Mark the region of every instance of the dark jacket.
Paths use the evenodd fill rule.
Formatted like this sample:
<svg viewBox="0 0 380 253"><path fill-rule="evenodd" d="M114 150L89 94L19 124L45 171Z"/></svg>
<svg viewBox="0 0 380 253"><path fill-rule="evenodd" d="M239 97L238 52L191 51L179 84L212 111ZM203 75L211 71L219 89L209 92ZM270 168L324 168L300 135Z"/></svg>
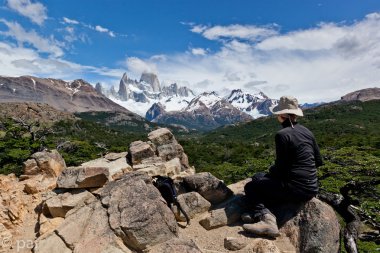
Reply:
<svg viewBox="0 0 380 253"><path fill-rule="evenodd" d="M277 132L275 137L276 151L276 160L274 165L270 169L269 176L279 179L293 191L305 195L314 195L318 192L317 169L315 169L323 164L318 145L311 131L302 125L295 123L292 129L289 119L288 119L282 123L283 129Z"/></svg>

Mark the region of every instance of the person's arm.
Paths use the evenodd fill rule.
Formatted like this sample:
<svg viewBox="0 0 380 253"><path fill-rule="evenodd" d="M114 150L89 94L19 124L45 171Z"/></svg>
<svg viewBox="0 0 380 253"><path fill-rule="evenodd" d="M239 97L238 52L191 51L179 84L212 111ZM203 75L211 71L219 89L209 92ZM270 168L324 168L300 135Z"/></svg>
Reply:
<svg viewBox="0 0 380 253"><path fill-rule="evenodd" d="M321 156L320 151L315 139L313 139L313 145L315 161L315 166L318 167L322 166L323 165L323 161Z"/></svg>
<svg viewBox="0 0 380 253"><path fill-rule="evenodd" d="M275 137L276 153L276 157L275 164L270 167L269 175L275 177L284 178L286 177L287 161L289 159L288 154L288 141L289 141L285 135L277 133Z"/></svg>

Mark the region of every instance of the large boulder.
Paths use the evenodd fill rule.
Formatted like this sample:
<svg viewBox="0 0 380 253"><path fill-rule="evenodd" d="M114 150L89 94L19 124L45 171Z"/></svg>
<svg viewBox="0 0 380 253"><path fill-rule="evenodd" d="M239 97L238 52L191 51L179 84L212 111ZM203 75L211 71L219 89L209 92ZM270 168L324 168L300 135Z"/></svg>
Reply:
<svg viewBox="0 0 380 253"><path fill-rule="evenodd" d="M109 181L109 169L102 167L70 167L65 169L58 178L57 183L58 188L89 188L100 187L104 185L105 183Z"/></svg>
<svg viewBox="0 0 380 253"><path fill-rule="evenodd" d="M270 209L277 216L277 221L282 237L289 238L290 242L297 252L338 252L339 248L340 226L336 215L332 207L314 197L310 201L302 203L292 203L274 208ZM246 205L247 199L245 198L243 185L251 180L244 180L228 187L234 190L235 196L217 206L204 218L199 222L203 227L208 230L228 225L238 224L241 213L248 211ZM280 252L276 247L269 246L264 244L257 248L256 252Z"/></svg>
<svg viewBox="0 0 380 253"><path fill-rule="evenodd" d="M223 181L220 180L208 172L196 173L198 174L188 176L183 179L185 186L189 189L197 192L201 195L207 200L213 204L218 204L232 196L233 192L225 185Z"/></svg>
<svg viewBox="0 0 380 253"><path fill-rule="evenodd" d="M111 179L116 179L120 177L124 174L129 172L132 171L132 167L128 164L126 159L127 153L128 152L124 152L120 153L110 153L101 158L100 158L86 162L81 164L81 167L100 167L107 168L109 171L109 175Z"/></svg>
<svg viewBox="0 0 380 253"><path fill-rule="evenodd" d="M24 173L20 178L20 179L25 181L25 191L29 194L34 194L40 192L45 192L54 189L56 185L57 178L66 167L65 161L60 154L55 150L49 151L51 152L46 151L34 153L29 160L25 161L23 169Z"/></svg>
<svg viewBox="0 0 380 253"><path fill-rule="evenodd" d="M38 169L37 171L33 170L29 170L28 166L24 168L24 174L29 175L29 172L33 173L31 175L40 174L44 174L49 177L56 178L57 178L66 167L65 161L64 160L57 150L53 150L49 152L45 151L41 152L33 153L32 157L36 162Z"/></svg>
<svg viewBox="0 0 380 253"><path fill-rule="evenodd" d="M174 136L169 129L165 128L160 128L154 131L153 131L148 134L148 138L154 145L156 149L157 155L165 161L167 161L177 157L181 160L182 170L190 168L187 155L184 152L183 148L177 141Z"/></svg>
<svg viewBox="0 0 380 253"><path fill-rule="evenodd" d="M138 172L133 172L123 176L119 180L108 183L99 193L103 205L106 206L109 218L109 225L128 247L140 251L155 245L177 237L178 227L174 215L164 201L159 192L153 185L151 179L146 173Z"/></svg>
<svg viewBox="0 0 380 253"><path fill-rule="evenodd" d="M184 211L191 219L195 217L196 215L204 213L208 211L211 206L210 202L203 198L199 193L195 192L188 192L190 193L185 193L178 196L177 200L180 205ZM174 212L178 221L186 221L186 220L183 214L177 210Z"/></svg>
<svg viewBox="0 0 380 253"><path fill-rule="evenodd" d="M80 208L73 209L67 213L66 218L62 224L51 233L40 237L36 242L35 253L58 252L75 252L79 253L83 252L104 253L108 252L131 253L130 251L115 234L109 226L107 211L101 204L99 201L96 200Z"/></svg>
<svg viewBox="0 0 380 253"><path fill-rule="evenodd" d="M315 198L303 204L291 204L282 206L272 211L276 214L278 224L280 227L280 232L288 236L298 252L339 252L340 225L338 219L333 209L327 204Z"/></svg>
<svg viewBox="0 0 380 253"><path fill-rule="evenodd" d="M89 198L82 203L84 197L79 199L80 205L76 200L77 205L66 213L64 221L56 220L52 226L58 225L53 232L47 232L36 240L36 253L53 252L86 252L105 253L109 252L122 253L129 253L133 250L140 252L161 243L177 238L178 227L173 214L164 202L159 192L153 185L149 176L141 172L131 172L117 180L109 182L102 188L94 192L99 198ZM51 200L54 205L62 203L68 198L74 198L66 193L55 196ZM84 191L77 194L82 195L88 194ZM43 220L42 224L47 223ZM54 206L50 206L49 210Z"/></svg>
<svg viewBox="0 0 380 253"><path fill-rule="evenodd" d="M142 163L143 160L151 158L155 156L155 153L152 147L152 146L145 142L139 141L135 141L130 144L127 157L129 162L132 166L135 165Z"/></svg>

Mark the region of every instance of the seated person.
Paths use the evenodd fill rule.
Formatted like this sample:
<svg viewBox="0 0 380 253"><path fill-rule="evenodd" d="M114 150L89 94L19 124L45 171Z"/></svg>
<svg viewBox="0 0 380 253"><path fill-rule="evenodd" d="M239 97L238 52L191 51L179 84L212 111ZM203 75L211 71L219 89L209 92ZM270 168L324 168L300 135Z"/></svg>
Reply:
<svg viewBox="0 0 380 253"><path fill-rule="evenodd" d="M275 237L279 236L279 232L277 224L276 218L267 207L272 207L291 202L298 202L307 201L314 197L318 192L317 167L322 166L322 161L319 149L315 139L311 131L305 127L297 123L297 116L303 116L303 112L298 106L298 101L293 97L283 96L275 107L271 108L272 113L276 115L283 128L275 134L276 157L275 164L270 168L269 173L258 173L252 177L252 181L245 185L245 192L248 206L251 208L251 212L242 215L242 220L246 223L250 224L243 224L243 229L248 232L260 236Z"/></svg>

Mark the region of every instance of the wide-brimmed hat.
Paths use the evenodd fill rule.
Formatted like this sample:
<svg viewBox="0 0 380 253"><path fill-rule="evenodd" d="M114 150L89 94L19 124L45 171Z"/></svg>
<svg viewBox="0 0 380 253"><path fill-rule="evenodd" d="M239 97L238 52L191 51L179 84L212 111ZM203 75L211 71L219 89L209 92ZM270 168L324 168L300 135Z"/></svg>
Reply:
<svg viewBox="0 0 380 253"><path fill-rule="evenodd" d="M277 115L280 114L294 114L298 116L303 116L303 113L301 109L299 108L297 99L291 96L282 96L280 99L278 104L270 108L269 108L272 113Z"/></svg>

